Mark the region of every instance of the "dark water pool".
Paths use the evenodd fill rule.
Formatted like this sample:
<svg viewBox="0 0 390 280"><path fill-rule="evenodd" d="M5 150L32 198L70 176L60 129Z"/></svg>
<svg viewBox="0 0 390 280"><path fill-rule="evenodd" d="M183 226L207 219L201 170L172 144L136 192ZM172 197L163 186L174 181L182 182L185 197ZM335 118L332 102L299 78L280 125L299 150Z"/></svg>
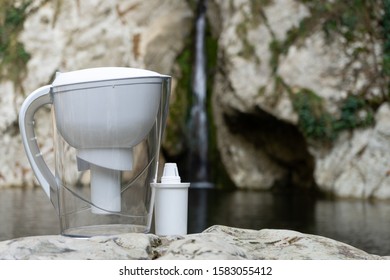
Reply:
<svg viewBox="0 0 390 280"><path fill-rule="evenodd" d="M189 233L200 232L210 226L215 224L254 229L272 228L277 229L290 229L329 237L349 244L373 254L384 255L390 255L390 202L336 201L315 199L302 195L290 195L243 191L225 192L213 190L197 189L191 189L189 195ZM6 189L0 190L0 240L5 240L25 236L59 234L59 223L53 207L42 190L38 189Z"/></svg>

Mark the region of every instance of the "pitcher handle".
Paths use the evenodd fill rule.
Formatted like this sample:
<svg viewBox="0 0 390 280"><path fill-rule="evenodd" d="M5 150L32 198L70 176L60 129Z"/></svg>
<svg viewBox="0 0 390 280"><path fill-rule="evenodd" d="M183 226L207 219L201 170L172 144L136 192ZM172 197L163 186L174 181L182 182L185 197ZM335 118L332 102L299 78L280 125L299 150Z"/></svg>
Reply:
<svg viewBox="0 0 390 280"><path fill-rule="evenodd" d="M51 91L51 85L46 85L34 91L26 98L21 107L19 114L19 126L23 144L29 161L37 179L48 197L50 198L50 187L56 188L56 181L54 176L45 162L37 143L34 128L34 116L40 107L46 104L52 104Z"/></svg>

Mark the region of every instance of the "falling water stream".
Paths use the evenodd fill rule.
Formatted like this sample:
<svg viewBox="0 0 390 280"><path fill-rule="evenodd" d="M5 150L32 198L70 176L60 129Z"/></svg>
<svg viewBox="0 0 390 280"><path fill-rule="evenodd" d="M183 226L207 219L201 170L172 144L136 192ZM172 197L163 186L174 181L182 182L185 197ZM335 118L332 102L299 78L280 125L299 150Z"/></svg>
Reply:
<svg viewBox="0 0 390 280"><path fill-rule="evenodd" d="M206 0L199 0L198 5L198 14L196 22L195 53L195 58L193 68L193 77L192 84L193 102L190 114L189 128L191 137L190 138L189 165L190 174L189 175L192 186L209 186L208 157L208 124L206 108L207 87L205 46L206 10Z"/></svg>

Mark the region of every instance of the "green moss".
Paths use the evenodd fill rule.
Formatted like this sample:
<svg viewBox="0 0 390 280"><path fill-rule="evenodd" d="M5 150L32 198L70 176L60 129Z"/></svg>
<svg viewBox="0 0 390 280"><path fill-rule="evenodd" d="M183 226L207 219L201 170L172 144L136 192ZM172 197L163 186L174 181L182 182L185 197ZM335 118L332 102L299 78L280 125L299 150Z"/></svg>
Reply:
<svg viewBox="0 0 390 280"><path fill-rule="evenodd" d="M269 63L274 74L275 74L279 64L279 58L280 56L283 52L283 48L282 44L279 40L275 39L274 39L270 42L269 47L269 48L271 55L271 57Z"/></svg>
<svg viewBox="0 0 390 280"><path fill-rule="evenodd" d="M256 58L255 47L253 44L251 44L247 38L248 30L248 26L250 23L250 21L244 21L246 22L242 22L236 26L236 33L242 42L243 46L241 50L238 54L240 56L248 60L251 59Z"/></svg>
<svg viewBox="0 0 390 280"><path fill-rule="evenodd" d="M363 98L356 96L351 95L344 100L341 105L341 113L339 118L334 121L333 127L336 132L362 127L371 126L374 122L374 116L373 109L369 105Z"/></svg>
<svg viewBox="0 0 390 280"><path fill-rule="evenodd" d="M256 63L260 64L260 59L256 55L256 46L251 43L248 39L248 33L250 29L258 26L259 24L264 23L266 24L266 20L263 9L266 6L272 3L272 0L254 0L249 2L251 12L249 14L243 11L244 20L237 25L235 30L237 35L240 39L243 45L242 50L237 54L247 60L255 59Z"/></svg>
<svg viewBox="0 0 390 280"><path fill-rule="evenodd" d="M194 36L189 36L182 52L176 59L177 70L175 74L177 80L177 84L175 90L175 99L171 101L169 116L165 134L164 147L165 154L169 159L173 159L181 165L180 168L186 170L187 163L185 158L188 146L187 126L186 126L190 113L192 98L192 87L191 89L194 52ZM206 106L208 121L209 140L208 147L209 157L211 169L210 171L211 179L217 187L226 189L234 185L230 180L219 157L216 140L216 129L213 120L211 96L215 73L217 69L218 51L218 39L211 31L208 21L206 25L205 42L205 54L207 58L207 63L206 67L207 75L207 93Z"/></svg>
<svg viewBox="0 0 390 280"><path fill-rule="evenodd" d="M210 171L211 178L210 178L217 187L217 188L226 189L234 185L230 180L228 175L223 165L218 151L217 142L216 128L214 124L212 102L212 96L214 80L215 74L217 69L218 51L218 39L212 33L209 25L206 26L205 42L205 46L207 61L207 100L206 102L207 110L209 143L208 156L212 167Z"/></svg>
<svg viewBox="0 0 390 280"><path fill-rule="evenodd" d="M251 23L252 21L252 26L255 27L264 22L265 18L263 9L267 6L271 4L272 4L273 0L252 0L251 2L250 0L250 5L252 13L252 18Z"/></svg>
<svg viewBox="0 0 390 280"><path fill-rule="evenodd" d="M293 45L299 46L299 41L301 41L308 36L314 32L317 22L319 19L315 17L306 17L301 20L298 26L294 26L290 29L287 32L284 40L278 40L274 37L269 46L269 49L271 53L270 66L275 74L279 64L279 57L282 55L286 55L290 47Z"/></svg>
<svg viewBox="0 0 390 280"><path fill-rule="evenodd" d="M169 156L174 157L184 153L186 126L186 121L189 110L191 87L191 76L192 54L191 49L188 44L176 60L179 70L175 75L179 79L175 89L175 98L171 99L166 129L165 134L164 147Z"/></svg>
<svg viewBox="0 0 390 280"><path fill-rule="evenodd" d="M181 156L187 152L187 122L190 115L191 105L193 100L192 89L192 74L194 59L194 29L191 35L187 37L183 50L176 59L176 69L174 75L177 79L177 83L174 94L175 98L171 100L167 128L165 134L164 147L169 156L174 157ZM217 62L217 39L213 37L207 23L206 27L205 42L205 48L207 60L207 96L208 100L207 105L212 104L209 102L212 83ZM193 9L197 8L197 2L190 0L189 3ZM208 116L210 119L211 113L210 105L207 109Z"/></svg>
<svg viewBox="0 0 390 280"><path fill-rule="evenodd" d="M367 36L376 36L377 31L373 24L377 7L375 1L365 0L335 1L332 2L320 0L299 0L309 8L311 15L302 19L298 26L293 27L287 31L285 39L280 41L275 38L269 45L271 56L270 64L275 73L278 66L280 55L287 54L288 50L293 44L297 45L298 40L302 40L313 33L319 30L323 31L327 40L330 41L337 35L344 37L347 45L351 44L355 42L364 40ZM385 11L384 15L385 35L390 38L390 0L384 0ZM390 68L390 55L385 52L384 65ZM385 48L387 47L390 54L390 39Z"/></svg>
<svg viewBox="0 0 390 280"><path fill-rule="evenodd" d="M298 114L299 119L298 122L299 127L304 135L308 138L316 140L323 140L328 141L334 139L334 132L332 128L332 116L325 111L322 98L321 98L312 91L308 89L302 89L293 96L293 104L294 108Z"/></svg>
<svg viewBox="0 0 390 280"><path fill-rule="evenodd" d="M294 108L297 113L299 118L298 125L303 134L310 139L320 141L332 141L336 139L340 132L357 128L366 127L372 125L374 122L374 117L373 110L365 100L361 97L351 95L341 102L340 107L340 115L336 116L332 115L325 110L323 99L317 95L312 91L308 89L302 89L294 94L292 98Z"/></svg>
<svg viewBox="0 0 390 280"><path fill-rule="evenodd" d="M310 9L313 18L314 17L321 19L318 23L326 35L328 39L332 39L334 34L341 34L346 40L347 44L353 42L360 40L366 35L374 32L372 25L372 20L375 16L375 11L380 3L376 1L366 0L332 1L334 2L318 0L300 0Z"/></svg>
<svg viewBox="0 0 390 280"><path fill-rule="evenodd" d="M300 42L315 32L322 31L329 44L336 36L345 38L344 42L346 49L352 50L349 54L351 62L360 60L368 54L371 50L369 46L357 46L354 42L364 42L369 38L377 40L384 36L384 52L382 66L372 70L374 75L381 76L381 71L386 75L390 75L390 0L383 0L384 10L382 22L378 16L378 5L375 1L363 0L339 1L301 0L310 10L310 16L302 19L299 24L288 30L283 40L278 40L274 37L269 46L271 57L269 62L274 74L275 85L280 84L289 92L295 110L299 117L299 126L303 134L310 139L325 141L333 141L341 131L373 125L375 110L380 104L389 99L388 93L390 86L387 90L387 95L364 98L367 94L366 89L354 94L350 93L348 97L339 104L339 116L326 113L324 101L319 96L309 89L302 89L295 93L282 81L278 81L277 71L281 54L285 56L292 45L299 47ZM381 23L383 30L379 32L376 23ZM275 96L280 91L275 86Z"/></svg>
<svg viewBox="0 0 390 280"><path fill-rule="evenodd" d="M12 80L15 84L19 84L23 75L25 74L26 66L30 56L24 48L23 44L18 41L19 34L22 30L24 22L27 16L27 10L32 2L33 1L22 1L2 0L0 3L0 72L1 76L0 79L5 79Z"/></svg>
<svg viewBox="0 0 390 280"><path fill-rule="evenodd" d="M383 0L384 8L383 18L382 23L382 30L384 42L383 49L383 64L382 69L383 67L383 73L388 76L390 76L390 0Z"/></svg>

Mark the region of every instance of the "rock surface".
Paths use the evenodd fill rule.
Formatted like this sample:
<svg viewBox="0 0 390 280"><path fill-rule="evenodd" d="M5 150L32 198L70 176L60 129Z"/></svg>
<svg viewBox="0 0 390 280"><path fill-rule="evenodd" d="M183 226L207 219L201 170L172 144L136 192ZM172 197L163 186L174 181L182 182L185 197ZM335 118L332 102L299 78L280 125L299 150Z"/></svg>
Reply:
<svg viewBox="0 0 390 280"><path fill-rule="evenodd" d="M210 19L215 13L219 15L210 21L218 38L218 64L213 91L213 112L219 149L222 161L235 185L242 188L267 189L280 185L292 185L309 188L315 186L324 191L343 197L390 199L390 183L388 175L390 164L390 150L388 144L388 103L384 95L387 91L388 77L382 75L383 45L380 23L383 13L380 6L368 6L364 8L371 16L372 21L362 23L361 18L354 8L337 1L299 1L291 0L253 1L237 0L233 1L213 0L209 10ZM335 25L329 30L328 19L320 13L321 5L329 5L327 9L344 10L342 16L348 15L356 19L356 26ZM359 110L355 107L357 101L370 103L382 100L382 104L375 113L369 108ZM371 114L375 120L371 126L359 129L356 124ZM344 125L344 131L336 135L330 135L339 124ZM334 119L337 124L330 123L329 119ZM298 103L302 96L305 103ZM358 25L364 27L354 29Z"/></svg>
<svg viewBox="0 0 390 280"><path fill-rule="evenodd" d="M333 148L325 153L318 153L316 162L315 177L319 185L325 190L334 194L339 197L347 197L352 196L362 198L390 198L390 178L389 174L390 166L390 159L388 154L390 150L390 107L388 103L384 103L378 110L376 116L376 124L373 128L357 130L343 134L336 142Z"/></svg>
<svg viewBox="0 0 390 280"><path fill-rule="evenodd" d="M371 260L390 259L390 257L382 257L370 254L348 245L334 240L319 236L304 234L295 231L263 229L258 231L220 226L213 226L201 233L182 236L173 236L161 237L151 234L126 234L108 237L95 237L88 239L77 239L61 236L39 236L22 238L0 242L0 259L138 259L182 259L186 260L193 259L229 259L234 260L257 259L284 260L301 259L305 260L312 259L317 260L336 259L348 260L352 259L363 260Z"/></svg>
<svg viewBox="0 0 390 280"><path fill-rule="evenodd" d="M297 25L302 18L308 14L308 9L303 5L295 1L283 0L273 1L273 4L256 6L259 10L254 12L256 2L244 1L223 1L214 1L220 19L215 32L219 34L218 45L218 63L220 71L216 73L213 92L213 110L219 149L223 163L235 184L239 187L268 189L288 177L290 172L297 178L299 182L310 181L309 175L299 173L294 171L296 163L301 162L301 165L310 166L310 160L305 149L301 144L303 139L295 128L288 124L284 124L282 120L296 123L297 117L292 108L291 102L285 93L277 98L273 89L273 70L269 63L272 56L268 47L276 35L281 41L286 35L287 30ZM286 139L297 146L295 151L287 146ZM289 165L291 170L286 170L285 165ZM294 17L289 16L294 13Z"/></svg>

